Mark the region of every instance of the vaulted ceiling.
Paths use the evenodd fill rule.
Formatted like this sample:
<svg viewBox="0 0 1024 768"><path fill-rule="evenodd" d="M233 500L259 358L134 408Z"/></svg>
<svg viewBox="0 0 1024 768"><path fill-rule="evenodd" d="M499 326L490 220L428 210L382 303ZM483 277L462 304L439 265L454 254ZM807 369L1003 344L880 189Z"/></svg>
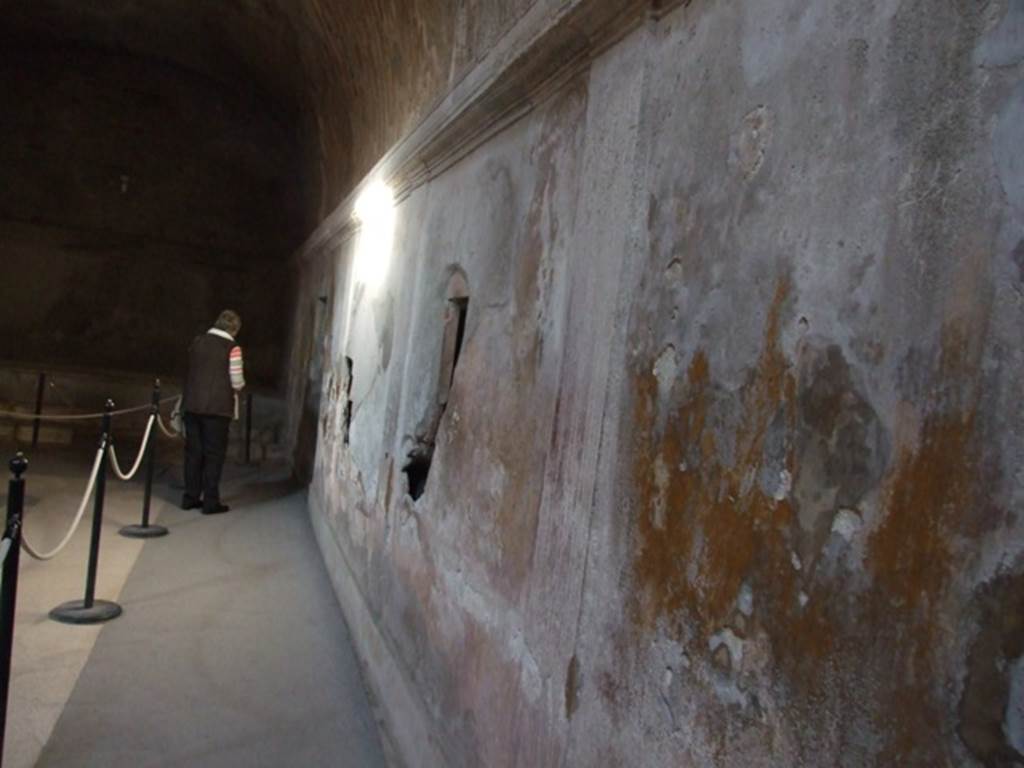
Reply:
<svg viewBox="0 0 1024 768"><path fill-rule="evenodd" d="M298 42L286 4L259 0L219 0L215 2L181 2L177 0L9 0L4 4L0 32L14 40L92 46L168 62L236 87L260 88L281 107L292 111L298 107L297 90L301 65Z"/></svg>
<svg viewBox="0 0 1024 768"><path fill-rule="evenodd" d="M225 305L242 311L252 352L246 362L257 380L274 381L285 344L290 256L391 147L407 134L537 0L0 0L0 237L6 266L28 272L34 282L0 288L0 324L7 332L0 359L167 372L180 357L180 343ZM97 294L107 296L102 311L94 311Z"/></svg>
<svg viewBox="0 0 1024 768"><path fill-rule="evenodd" d="M307 144L308 182L317 186L314 218L325 214L472 64L533 4L534 0L232 0L185 2L179 0L6 0L0 19L0 41L94 47L172 64L262 100L267 109L295 126Z"/></svg>

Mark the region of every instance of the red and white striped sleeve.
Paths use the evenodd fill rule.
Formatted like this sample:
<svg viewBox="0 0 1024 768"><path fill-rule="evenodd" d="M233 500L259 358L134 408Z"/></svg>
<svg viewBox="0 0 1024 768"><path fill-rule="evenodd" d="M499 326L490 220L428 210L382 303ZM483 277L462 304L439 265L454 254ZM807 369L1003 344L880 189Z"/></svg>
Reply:
<svg viewBox="0 0 1024 768"><path fill-rule="evenodd" d="M232 386L234 390L239 391L245 387L242 351L240 346L236 346L231 349L229 356L229 373Z"/></svg>

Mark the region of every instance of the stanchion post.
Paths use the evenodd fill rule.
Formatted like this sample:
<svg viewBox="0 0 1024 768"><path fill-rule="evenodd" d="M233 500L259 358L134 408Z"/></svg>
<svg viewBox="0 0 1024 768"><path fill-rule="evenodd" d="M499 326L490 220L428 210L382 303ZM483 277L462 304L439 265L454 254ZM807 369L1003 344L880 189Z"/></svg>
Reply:
<svg viewBox="0 0 1024 768"><path fill-rule="evenodd" d="M246 410L245 433L245 464L248 465L251 461L251 445L252 425L253 403L253 396L251 392L246 392Z"/></svg>
<svg viewBox="0 0 1024 768"><path fill-rule="evenodd" d="M7 513L4 537L12 540L3 567L2 593L0 597L0 765L2 761L5 737L14 631L21 532L23 513L25 480L22 476L27 469L29 463L20 452L9 464L13 476L9 482Z"/></svg>
<svg viewBox="0 0 1024 768"><path fill-rule="evenodd" d="M63 623L78 624L91 624L103 622L118 617L122 612L121 606L113 602L94 599L98 562L107 469L109 461L108 454L111 431L111 414L115 406L113 400L107 400L102 425L102 433L100 439L100 462L96 482L92 530L84 600L67 602L58 606L50 611L50 618Z"/></svg>
<svg viewBox="0 0 1024 768"><path fill-rule="evenodd" d="M43 401L45 392L46 373L41 371L38 375L35 408L34 412L37 418L33 420L32 441L32 447L37 448L41 423L39 417L42 412Z"/></svg>
<svg viewBox="0 0 1024 768"><path fill-rule="evenodd" d="M166 527L149 524L153 480L155 468L155 445L156 441L155 426L155 419L159 416L161 384L158 378L154 383L151 405L150 417L153 421L147 443L144 449L146 453L146 474L141 525L132 525L123 527L119 530L120 535L130 538L154 538L167 535L168 531Z"/></svg>
<svg viewBox="0 0 1024 768"><path fill-rule="evenodd" d="M102 523L102 517L105 495L106 478L109 462L109 456L107 450L111 442L111 413L115 404L109 399L105 405L105 414L102 421L101 454L100 465L96 483L92 527L85 594L84 599L84 609L90 609L94 607L94 597Z"/></svg>

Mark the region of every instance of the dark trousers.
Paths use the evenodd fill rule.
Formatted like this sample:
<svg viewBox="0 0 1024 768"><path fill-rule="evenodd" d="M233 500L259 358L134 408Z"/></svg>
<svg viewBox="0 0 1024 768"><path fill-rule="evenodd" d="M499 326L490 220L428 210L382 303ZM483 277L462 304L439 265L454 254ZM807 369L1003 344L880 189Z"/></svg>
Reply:
<svg viewBox="0 0 1024 768"><path fill-rule="evenodd" d="M222 416L195 414L187 412L183 415L186 434L184 476L185 474L185 495L188 501L197 501L202 498L204 509L214 509L220 502L219 484L227 451L230 419Z"/></svg>

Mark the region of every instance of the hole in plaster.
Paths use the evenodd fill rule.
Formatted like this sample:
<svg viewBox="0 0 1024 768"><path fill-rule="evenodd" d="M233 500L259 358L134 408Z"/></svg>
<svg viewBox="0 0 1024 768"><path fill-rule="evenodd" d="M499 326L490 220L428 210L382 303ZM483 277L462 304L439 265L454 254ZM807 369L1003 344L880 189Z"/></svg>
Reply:
<svg viewBox="0 0 1024 768"><path fill-rule="evenodd" d="M353 409L353 403L351 397L352 393L353 373L353 360L349 357L345 357L346 373L346 401L344 419L343 444L348 445L350 441L350 431Z"/></svg>
<svg viewBox="0 0 1024 768"><path fill-rule="evenodd" d="M418 500L424 493L431 463L432 456L419 453L409 453L409 461L402 470L406 474L408 491L413 500Z"/></svg>
<svg viewBox="0 0 1024 768"><path fill-rule="evenodd" d="M417 432L414 444L407 454L407 461L402 470L406 476L408 493L414 501L419 499L425 491L430 470L439 426L448 404L456 367L460 358L465 337L469 298L465 276L457 270L450 278L446 293L442 346L435 401Z"/></svg>
<svg viewBox="0 0 1024 768"><path fill-rule="evenodd" d="M467 297L450 299L450 302L455 308L458 314L458 322L454 361L453 362L453 368L457 365L462 348L464 338L469 299Z"/></svg>
<svg viewBox="0 0 1024 768"><path fill-rule="evenodd" d="M446 309L438 394L438 401L443 407L447 404L450 390L453 382L455 370L461 353L465 332L469 301L468 297L448 298Z"/></svg>
<svg viewBox="0 0 1024 768"><path fill-rule="evenodd" d="M582 677L580 673L580 666L576 655L573 654L567 668L565 688L565 708L566 718L571 720L578 707L578 697L582 682Z"/></svg>

